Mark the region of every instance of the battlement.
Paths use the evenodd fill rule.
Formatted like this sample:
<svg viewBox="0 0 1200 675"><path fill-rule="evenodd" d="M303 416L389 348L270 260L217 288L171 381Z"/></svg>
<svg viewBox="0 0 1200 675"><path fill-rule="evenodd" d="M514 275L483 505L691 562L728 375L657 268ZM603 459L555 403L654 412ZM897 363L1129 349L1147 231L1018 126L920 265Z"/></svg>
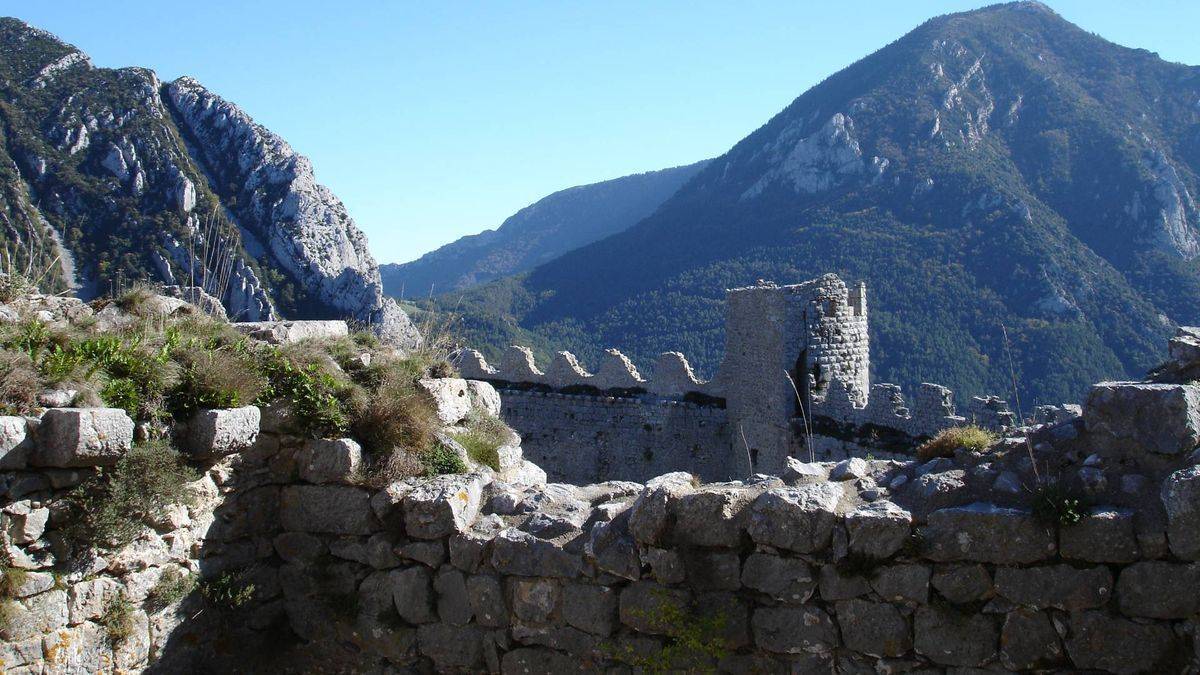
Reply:
<svg viewBox="0 0 1200 675"><path fill-rule="evenodd" d="M972 398L964 415L958 415L949 388L923 382L910 405L897 384L871 382L866 284L848 285L835 274L828 274L802 283L782 285L767 281L726 291L726 353L711 381L698 379L684 354L665 351L649 371L642 371L617 349L608 349L593 372L568 351L558 352L543 370L528 347L510 346L493 367L477 350L461 350L457 365L463 377L493 382L506 397L505 419L527 439L527 449L548 472L576 480L612 479L600 468L619 466L622 478L641 479L663 470L693 470L710 480L781 471L788 457L840 458L857 454L910 454L917 443L942 429L971 422L999 430L1015 425L1016 417L999 397ZM695 407L721 408L719 421L688 411ZM663 409L664 402L689 402L690 406ZM645 472L637 467L639 456L647 456Z"/></svg>

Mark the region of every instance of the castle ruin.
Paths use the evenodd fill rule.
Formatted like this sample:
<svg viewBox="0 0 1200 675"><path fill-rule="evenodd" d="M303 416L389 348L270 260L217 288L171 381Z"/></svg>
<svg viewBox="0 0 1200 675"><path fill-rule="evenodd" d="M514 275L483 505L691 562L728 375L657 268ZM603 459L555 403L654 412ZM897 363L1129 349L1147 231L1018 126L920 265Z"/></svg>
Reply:
<svg viewBox="0 0 1200 675"><path fill-rule="evenodd" d="M909 454L916 443L942 429L971 421L998 430L1015 424L1015 416L998 397L973 398L967 416L957 416L949 388L923 383L910 407L896 384L871 383L866 284L849 287L837 275L828 274L793 286L764 282L728 291L726 307L726 346L724 358L712 380L697 380L684 354L664 352L646 377L618 350L610 348L594 374L586 371L571 352L558 352L545 371L539 369L529 348L512 346L494 368L475 350L463 350L458 365L463 377L490 381L502 392L504 420L522 434L526 455L557 480L588 481L611 479L641 480L670 471L689 470L708 480L738 479L755 473L780 474L788 457L835 459L863 455L888 456Z"/></svg>

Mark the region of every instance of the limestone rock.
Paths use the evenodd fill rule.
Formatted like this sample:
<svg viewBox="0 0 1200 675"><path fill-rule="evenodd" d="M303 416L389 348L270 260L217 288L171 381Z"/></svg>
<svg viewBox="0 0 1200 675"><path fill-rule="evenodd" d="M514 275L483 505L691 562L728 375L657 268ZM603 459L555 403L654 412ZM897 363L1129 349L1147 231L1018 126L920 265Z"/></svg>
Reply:
<svg viewBox="0 0 1200 675"><path fill-rule="evenodd" d="M114 464L132 446L134 423L124 410L105 408L55 408L45 412L38 430L38 449L33 456L33 465L65 468Z"/></svg>
<svg viewBox="0 0 1200 675"><path fill-rule="evenodd" d="M938 561L966 560L1002 564L1019 564L1036 562L1052 556L1056 549L1056 538L1053 530L1038 522L1030 512L977 502L967 506L941 509L930 514L927 527L921 530L929 558Z"/></svg>
<svg viewBox="0 0 1200 675"><path fill-rule="evenodd" d="M838 646L837 630L828 614L813 604L796 607L760 607L755 610L752 619L752 628L755 644L765 651L783 654L828 653Z"/></svg>
<svg viewBox="0 0 1200 675"><path fill-rule="evenodd" d="M747 558L742 571L742 585L761 592L776 600L791 604L799 604L807 601L812 595L817 585L816 578L807 562L797 558L787 558L764 553L753 553Z"/></svg>
<svg viewBox="0 0 1200 675"><path fill-rule="evenodd" d="M934 572L931 582L935 589L947 600L953 603L962 604L973 602L989 596L993 588L992 578L987 569L983 565L977 564L953 565L946 567L941 567Z"/></svg>
<svg viewBox="0 0 1200 675"><path fill-rule="evenodd" d="M1125 567L1120 573L1117 584L1117 597L1122 612L1128 616L1164 619L1182 619L1200 613L1200 564L1196 563L1184 565L1160 561L1141 561Z"/></svg>
<svg viewBox="0 0 1200 675"><path fill-rule="evenodd" d="M1001 632L1000 662L1006 668L1023 671L1055 664L1062 658L1064 651L1058 634L1046 613L1023 608L1007 613Z"/></svg>
<svg viewBox="0 0 1200 675"><path fill-rule="evenodd" d="M10 416L0 416L0 469L8 470L24 468L30 454L33 449L33 443L28 432L28 424L24 417Z"/></svg>
<svg viewBox="0 0 1200 675"><path fill-rule="evenodd" d="M508 528L499 533L493 542L492 565L498 571L504 574L523 576L576 577L581 570L582 562L579 554L568 552L558 543L541 539L514 528Z"/></svg>
<svg viewBox="0 0 1200 675"><path fill-rule="evenodd" d="M849 537L849 545L852 552L880 559L887 558L899 551L909 539L912 522L912 514L889 501L878 501L846 514L844 520Z"/></svg>
<svg viewBox="0 0 1200 675"><path fill-rule="evenodd" d="M499 394L490 383L477 380L466 380L471 407L494 417L499 417L501 410L501 399Z"/></svg>
<svg viewBox="0 0 1200 675"><path fill-rule="evenodd" d="M351 438L340 439L308 439L299 455L299 475L301 479L313 483L348 483L362 468L363 459L361 446Z"/></svg>
<svg viewBox="0 0 1200 675"><path fill-rule="evenodd" d="M1095 567L1078 569L1068 565L1051 565L1026 568L998 567L995 576L995 586L999 594L1017 604L1037 609L1055 608L1067 611L1075 611L1102 607L1107 603L1113 592L1113 581L1111 572L1105 567Z"/></svg>
<svg viewBox="0 0 1200 675"><path fill-rule="evenodd" d="M831 483L819 483L795 487L773 488L763 493L752 505L748 532L755 542L804 553L811 553L822 549L828 545L836 520L836 510L843 491L839 485Z"/></svg>
<svg viewBox="0 0 1200 675"><path fill-rule="evenodd" d="M660 617L664 616L664 608L671 608L687 614L689 608L690 596L686 591L664 587L650 581L638 581L627 586L620 592L619 605L619 615L622 623L642 633L661 635L670 634L676 627L663 621Z"/></svg>
<svg viewBox="0 0 1200 675"><path fill-rule="evenodd" d="M1162 624L1145 624L1110 615L1101 611L1086 611L1071 616L1071 632L1066 642L1067 651L1075 667L1081 669L1090 669L1119 673L1166 672L1167 662L1176 646L1176 640L1171 628Z"/></svg>
<svg viewBox="0 0 1200 675"><path fill-rule="evenodd" d="M1095 507L1077 523L1062 527L1059 534L1060 554L1065 558L1092 562L1115 563L1129 563L1138 558L1138 548L1134 525L1134 514L1132 510L1107 507Z"/></svg>
<svg viewBox="0 0 1200 675"><path fill-rule="evenodd" d="M467 417L472 408L473 400L467 380L456 378L427 378L419 380L418 385L433 402L438 417L442 424L449 426L456 425Z"/></svg>
<svg viewBox="0 0 1200 675"><path fill-rule="evenodd" d="M605 637L611 635L618 623L618 592L615 588L585 584L569 584L563 588L563 619L567 624L586 632Z"/></svg>
<svg viewBox="0 0 1200 675"><path fill-rule="evenodd" d="M665 544L673 523L672 504L677 498L691 491L694 486L694 479L689 473L676 472L663 475L650 480L629 510L628 531L640 542L648 544Z"/></svg>
<svg viewBox="0 0 1200 675"><path fill-rule="evenodd" d="M242 408L198 411L187 423L187 433L183 446L193 459L212 459L243 451L253 446L258 437L261 414L257 406L246 406Z"/></svg>
<svg viewBox="0 0 1200 675"><path fill-rule="evenodd" d="M917 608L914 618L914 645L917 652L942 665L955 666L978 667L985 664L996 656L999 638L999 633L990 615L966 614L947 608L926 606Z"/></svg>
<svg viewBox="0 0 1200 675"><path fill-rule="evenodd" d="M1194 465L1174 472L1164 480L1161 491L1161 497L1168 519L1168 535L1171 551L1180 558L1191 560L1200 560L1200 465Z"/></svg>
<svg viewBox="0 0 1200 675"><path fill-rule="evenodd" d="M347 535L369 535L376 529L377 522L371 509L367 492L354 487L325 485L321 486L293 485L284 487L281 492L280 517L283 528L290 531Z"/></svg>
<svg viewBox="0 0 1200 675"><path fill-rule="evenodd" d="M749 505L763 490L738 484L713 484L703 486L679 496L672 502L672 509L675 516L674 540L680 544L732 548L739 547L748 519Z"/></svg>
<svg viewBox="0 0 1200 675"><path fill-rule="evenodd" d="M912 648L912 637L906 620L894 605L860 600L847 600L836 603L837 620L844 645L851 650L878 657L899 657L904 655Z"/></svg>
<svg viewBox="0 0 1200 675"><path fill-rule="evenodd" d="M1147 383L1106 382L1093 385L1084 408L1084 421L1088 432L1099 438L1126 448L1136 448L1144 452L1174 455L1188 453L1200 444L1200 385L1154 384Z"/></svg>
<svg viewBox="0 0 1200 675"><path fill-rule="evenodd" d="M480 511L484 478L478 474L441 475L420 483L404 497L403 504L406 530L409 536L427 539L435 539L465 531L474 522Z"/></svg>
<svg viewBox="0 0 1200 675"><path fill-rule="evenodd" d="M489 627L502 627L508 624L508 612L506 604L504 591L498 578L490 575L473 575L466 579L467 593L473 616L478 624Z"/></svg>
<svg viewBox="0 0 1200 675"><path fill-rule="evenodd" d="M31 500L21 500L4 507L2 519L4 531L12 542L19 545L26 545L34 542L40 538L45 530L50 514L50 509L43 507L33 507Z"/></svg>

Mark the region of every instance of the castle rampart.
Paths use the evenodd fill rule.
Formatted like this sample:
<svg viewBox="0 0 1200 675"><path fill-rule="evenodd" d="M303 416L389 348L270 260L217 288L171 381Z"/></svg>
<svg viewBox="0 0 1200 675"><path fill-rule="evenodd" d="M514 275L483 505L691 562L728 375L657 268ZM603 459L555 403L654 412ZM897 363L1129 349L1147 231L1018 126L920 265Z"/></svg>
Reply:
<svg viewBox="0 0 1200 675"><path fill-rule="evenodd" d="M957 415L950 389L924 382L909 405L897 385L871 382L866 287L861 283L851 288L833 274L798 284L782 285L766 282L728 291L726 311L726 352L712 380L698 380L683 353L665 352L649 372L642 371L617 349L609 349L593 373L570 352L558 352L543 371L528 347L510 346L494 368L475 350L463 350L458 363L462 376L496 383L505 400L504 419L525 437L527 453L557 480L645 479L668 470L689 470L713 481L781 471L788 457L835 459L870 453L880 457L910 453L917 441L945 428L971 422L1001 430L1017 421L1003 400L993 397L973 399L965 416Z"/></svg>

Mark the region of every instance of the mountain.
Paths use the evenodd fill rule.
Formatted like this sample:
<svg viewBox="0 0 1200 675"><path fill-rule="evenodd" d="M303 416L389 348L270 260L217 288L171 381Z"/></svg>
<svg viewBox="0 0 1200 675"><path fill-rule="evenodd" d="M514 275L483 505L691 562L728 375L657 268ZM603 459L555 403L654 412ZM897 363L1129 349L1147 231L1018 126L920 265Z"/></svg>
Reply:
<svg viewBox="0 0 1200 675"><path fill-rule="evenodd" d="M689 165L643 173L558 191L508 217L497 229L461 238L409 263L382 265L381 270L385 292L394 296L412 295L421 296L429 292L464 288L529 270L564 253L626 229L649 215L706 165L706 160Z"/></svg>
<svg viewBox="0 0 1200 675"><path fill-rule="evenodd" d="M316 182L310 161L236 107L187 77L163 84L152 71L140 68L97 69L80 50L14 18L0 19L0 239L7 264L45 274L45 285L54 291L73 287L85 299L141 279L173 283L199 283L221 298L231 316L245 321L278 318L349 318L369 325L390 341L411 347L420 339L404 311L383 294L378 268L367 248L366 240L335 195Z"/></svg>
<svg viewBox="0 0 1200 675"><path fill-rule="evenodd" d="M1119 46L1080 29L1038 2L1017 2L936 18L815 86L702 170L647 218L621 233L572 251L525 274L484 286L453 302L466 316L467 338L496 353L483 328L498 324L538 336L546 348L570 348L593 365L601 348L615 345L646 367L661 350L680 350L709 375L722 354L722 290L764 278L789 283L834 271L850 282L866 281L870 298L874 378L911 387L922 380L944 383L959 393L1011 392L1015 377L1025 405L1077 399L1092 381L1138 375L1161 358L1159 346L1174 325L1200 322L1200 218L1194 198L1200 185L1200 68L1166 62L1151 52Z"/></svg>

